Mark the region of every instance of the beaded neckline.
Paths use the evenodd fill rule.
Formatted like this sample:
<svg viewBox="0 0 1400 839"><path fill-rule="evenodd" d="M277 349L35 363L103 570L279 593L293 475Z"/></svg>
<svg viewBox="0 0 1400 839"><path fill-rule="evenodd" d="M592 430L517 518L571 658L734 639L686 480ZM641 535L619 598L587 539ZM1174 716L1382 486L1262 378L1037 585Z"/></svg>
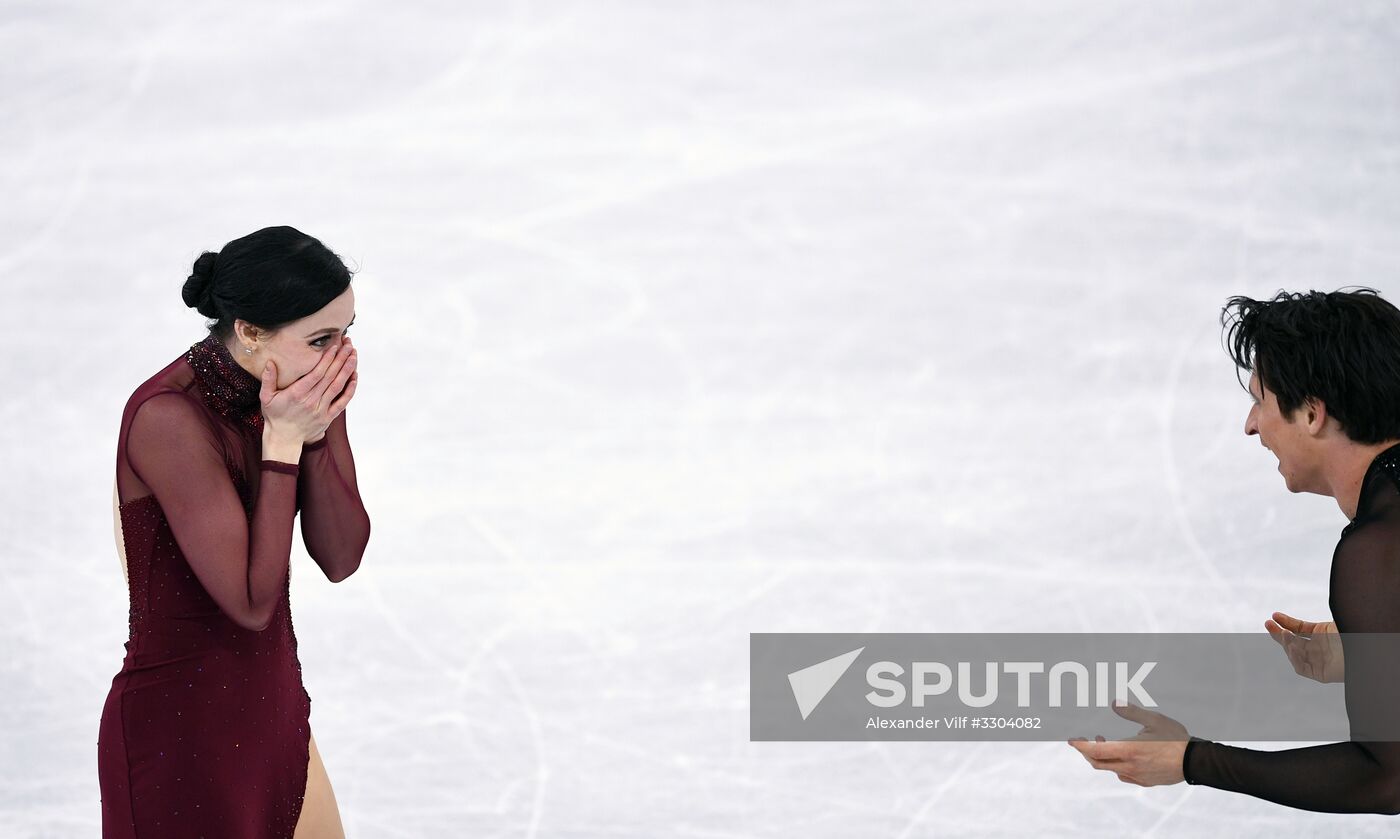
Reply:
<svg viewBox="0 0 1400 839"><path fill-rule="evenodd" d="M1400 491L1400 444L1396 444L1378 453L1369 466L1362 480L1357 508L1357 516L1343 528L1343 535L1347 534L1355 527L1362 511L1366 509L1368 497L1375 492L1373 488L1378 477L1373 480L1373 473L1379 471L1385 473Z"/></svg>
<svg viewBox="0 0 1400 839"><path fill-rule="evenodd" d="M260 397L261 381L239 365L223 342L211 334L188 349L186 357L202 386L202 396L207 406L240 429L261 435L263 424Z"/></svg>
<svg viewBox="0 0 1400 839"><path fill-rule="evenodd" d="M1372 471L1379 470L1386 472L1390 477L1400 483L1400 444L1395 444L1377 454L1368 468L1367 473L1363 481L1363 489L1366 485Z"/></svg>

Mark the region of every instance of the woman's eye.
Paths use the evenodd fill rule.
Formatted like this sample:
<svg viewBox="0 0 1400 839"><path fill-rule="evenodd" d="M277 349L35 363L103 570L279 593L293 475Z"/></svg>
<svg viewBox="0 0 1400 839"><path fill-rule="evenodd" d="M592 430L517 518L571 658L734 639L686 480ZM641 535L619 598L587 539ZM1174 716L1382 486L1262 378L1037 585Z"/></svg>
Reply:
<svg viewBox="0 0 1400 839"><path fill-rule="evenodd" d="M329 340L330 336L324 336L311 342L311 345L317 348L324 348ZM342 334L348 334L350 328L348 326Z"/></svg>

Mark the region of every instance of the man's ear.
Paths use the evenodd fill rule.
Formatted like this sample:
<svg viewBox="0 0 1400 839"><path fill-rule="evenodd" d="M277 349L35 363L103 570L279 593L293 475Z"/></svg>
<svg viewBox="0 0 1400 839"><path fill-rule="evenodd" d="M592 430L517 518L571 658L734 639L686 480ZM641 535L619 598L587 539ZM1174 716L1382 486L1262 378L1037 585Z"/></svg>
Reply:
<svg viewBox="0 0 1400 839"><path fill-rule="evenodd" d="M1318 399L1309 397L1300 408L1305 412L1304 416L1309 433L1315 436L1320 435L1328 419L1329 415L1325 403Z"/></svg>

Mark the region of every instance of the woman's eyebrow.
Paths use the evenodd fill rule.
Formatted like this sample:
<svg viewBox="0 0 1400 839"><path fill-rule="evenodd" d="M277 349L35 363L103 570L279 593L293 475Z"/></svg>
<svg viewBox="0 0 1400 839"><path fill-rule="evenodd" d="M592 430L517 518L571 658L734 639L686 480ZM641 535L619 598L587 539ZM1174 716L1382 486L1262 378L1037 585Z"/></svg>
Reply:
<svg viewBox="0 0 1400 839"><path fill-rule="evenodd" d="M304 337L310 338L325 333L334 333L341 330L328 327L309 334ZM345 329L347 329L354 323L355 315L352 315L352 319Z"/></svg>

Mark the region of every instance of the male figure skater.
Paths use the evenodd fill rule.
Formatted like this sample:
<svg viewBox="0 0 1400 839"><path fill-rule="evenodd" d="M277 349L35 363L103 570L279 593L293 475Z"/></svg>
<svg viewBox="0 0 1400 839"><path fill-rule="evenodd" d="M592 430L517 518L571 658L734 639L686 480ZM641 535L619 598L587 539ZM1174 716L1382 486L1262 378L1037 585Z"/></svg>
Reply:
<svg viewBox="0 0 1400 839"><path fill-rule="evenodd" d="M1280 293L1268 301L1232 296L1222 312L1222 327L1228 326L1229 350L1238 371L1251 371L1248 389L1253 400L1243 429L1273 453L1288 490L1332 496L1348 520L1333 555L1329 601L1335 622L1303 622L1277 611L1265 625L1299 674L1322 682L1346 681L1347 708L1354 738L1366 715L1400 713L1400 695L1377 695L1377 690L1400 694L1392 674L1400 663L1355 651L1349 658L1341 655L1347 633L1400 633L1400 310L1367 287L1351 292ZM1247 750L1188 736L1185 727L1166 716L1131 705L1114 711L1145 726L1136 737L1120 741L1073 739L1068 742L1095 768L1115 772L1123 782L1151 786L1187 782L1247 794L1296 808L1325 812L1400 814L1400 742L1352 741L1278 751Z"/></svg>

